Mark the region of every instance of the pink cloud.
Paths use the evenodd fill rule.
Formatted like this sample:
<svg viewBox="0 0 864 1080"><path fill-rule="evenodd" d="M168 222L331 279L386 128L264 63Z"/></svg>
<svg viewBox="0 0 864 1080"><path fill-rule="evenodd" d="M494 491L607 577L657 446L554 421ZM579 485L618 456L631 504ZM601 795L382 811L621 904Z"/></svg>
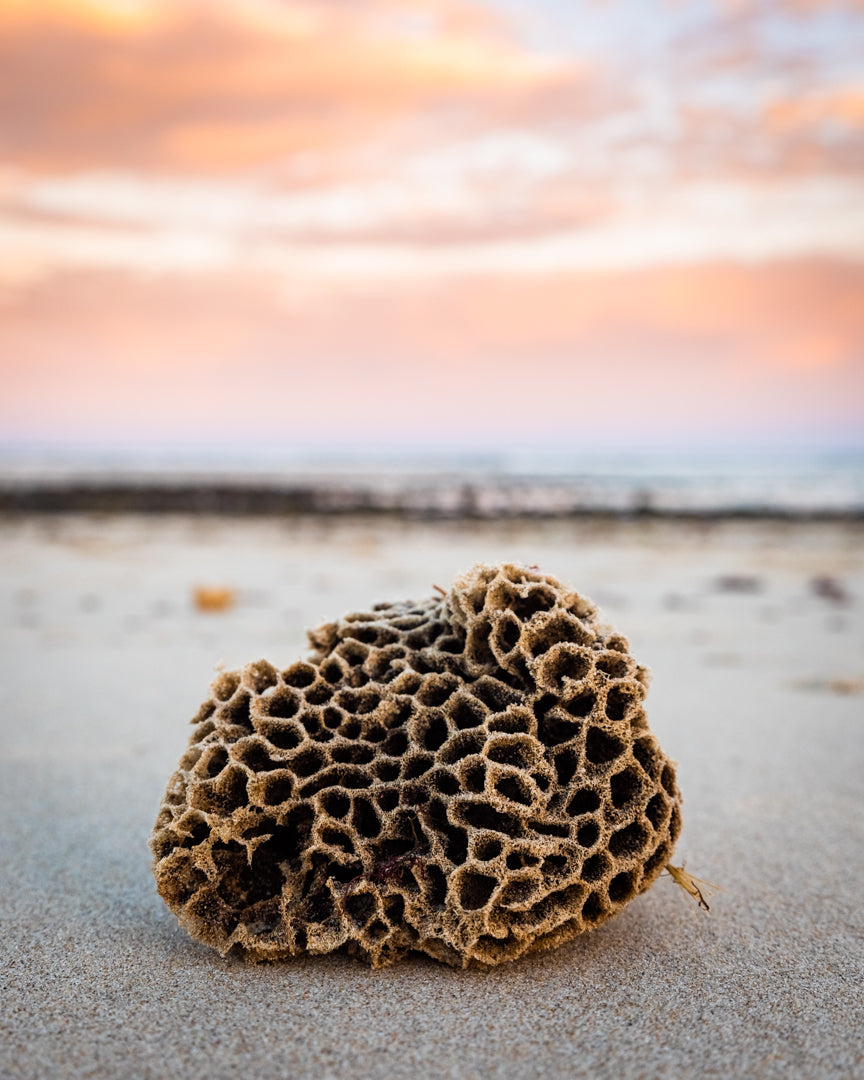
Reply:
<svg viewBox="0 0 864 1080"><path fill-rule="evenodd" d="M15 437L170 439L225 442L435 442L611 441L735 432L798 435L816 430L859 430L864 418L864 313L860 304L864 275L861 265L804 263L760 266L706 265L677 270L480 279L468 283L327 294L313 301L276 295L266 282L227 278L195 282L92 278L43 284L19 295L3 312L0 348L4 360L1 427Z"/></svg>

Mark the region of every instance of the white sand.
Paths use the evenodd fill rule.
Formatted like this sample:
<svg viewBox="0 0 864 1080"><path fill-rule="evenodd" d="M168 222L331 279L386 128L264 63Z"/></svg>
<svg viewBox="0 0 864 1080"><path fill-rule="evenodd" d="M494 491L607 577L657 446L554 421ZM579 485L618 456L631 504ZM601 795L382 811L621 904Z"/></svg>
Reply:
<svg viewBox="0 0 864 1080"><path fill-rule="evenodd" d="M535 524L484 525L67 518L0 522L0 807L4 826L0 850L0 1075L4 1077L291 1077L296 1078L855 1077L864 1070L864 527L815 525ZM506 557L540 564L597 600L654 672L648 716L665 749L679 761L686 828L677 853L693 872L725 886L705 917L665 878L599 931L554 952L485 972L456 972L419 958L377 973L340 956L256 968L221 958L188 940L155 892L146 843L164 784L188 737L187 725L220 659L231 666L262 656L286 663L304 648L304 627L377 600L427 594L476 561ZM205 615L191 609L191 589L197 583L236 587L239 605L228 613ZM844 605L815 596L808 582L819 573L837 576L856 598ZM711 584L720 574L757 575L762 589L753 593L721 592Z"/></svg>

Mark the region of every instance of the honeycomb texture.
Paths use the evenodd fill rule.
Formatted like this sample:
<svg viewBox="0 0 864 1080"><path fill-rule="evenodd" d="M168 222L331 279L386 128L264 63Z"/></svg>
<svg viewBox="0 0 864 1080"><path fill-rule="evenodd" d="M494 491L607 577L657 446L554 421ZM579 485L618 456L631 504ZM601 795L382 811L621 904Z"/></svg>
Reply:
<svg viewBox="0 0 864 1080"><path fill-rule="evenodd" d="M280 671L263 659L218 677L195 719L191 742L167 788L151 842L159 892L192 936L219 950L259 961L342 949L380 967L415 949L451 965L494 964L558 944L602 923L653 882L670 858L682 824L675 770L647 726L643 704L649 674L631 657L626 639L600 623L592 603L534 568L477 565L444 595L420 602L382 603L311 631L312 656Z"/></svg>

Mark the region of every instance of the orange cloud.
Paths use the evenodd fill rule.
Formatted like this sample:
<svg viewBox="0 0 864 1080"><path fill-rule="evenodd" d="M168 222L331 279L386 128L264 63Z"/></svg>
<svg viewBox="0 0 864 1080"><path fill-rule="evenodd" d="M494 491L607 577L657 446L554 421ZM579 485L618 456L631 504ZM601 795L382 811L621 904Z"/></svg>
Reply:
<svg viewBox="0 0 864 1080"><path fill-rule="evenodd" d="M18 31L32 27L34 23L61 23L85 25L100 32L124 35L163 20L167 13L164 5L141 0L5 0L0 16L0 25L8 31Z"/></svg>
<svg viewBox="0 0 864 1080"><path fill-rule="evenodd" d="M766 0L757 4L739 0L717 0L711 12L684 25L659 60L664 66L653 71L657 83L665 89L676 119L655 134L654 147L672 177L728 177L768 183L788 177L859 175L864 169L864 145L861 140L863 87L855 47L862 41L864 0ZM651 134L644 127L633 135L634 143L648 144Z"/></svg>
<svg viewBox="0 0 864 1080"><path fill-rule="evenodd" d="M864 141L860 138L864 124L864 92L851 88L842 92L811 92L801 96L775 98L759 108L744 111L682 103L677 113L675 134L666 136L655 144L655 152L666 164L675 180L710 178L765 183L812 176L856 176L864 171ZM630 150L647 143L644 138L633 138Z"/></svg>
<svg viewBox="0 0 864 1080"><path fill-rule="evenodd" d="M497 99L518 97L567 80L567 70L508 41L487 10L463 0L429 0L400 8L383 0L354 5L298 3L157 0L124 4L107 0L42 0L0 8L0 107L7 118L6 156L20 164L45 168L153 167L205 171L274 162L298 152L359 145L407 114L446 104L481 108ZM430 20L413 33L410 15Z"/></svg>
<svg viewBox="0 0 864 1080"><path fill-rule="evenodd" d="M806 94L796 98L771 102L764 110L765 118L769 126L781 132L806 128L830 126L836 128L853 130L864 127L864 88L851 88L839 91Z"/></svg>

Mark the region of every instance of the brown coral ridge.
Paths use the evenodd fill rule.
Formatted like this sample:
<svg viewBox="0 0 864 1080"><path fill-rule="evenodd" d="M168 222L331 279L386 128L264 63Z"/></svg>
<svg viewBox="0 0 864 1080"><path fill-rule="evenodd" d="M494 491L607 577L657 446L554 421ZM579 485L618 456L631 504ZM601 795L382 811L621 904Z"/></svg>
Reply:
<svg viewBox="0 0 864 1080"><path fill-rule="evenodd" d="M675 770L647 726L643 704L649 674L631 657L626 639L601 624L592 603L537 570L508 564L474 567L445 594L417 603L383 603L312 631L313 656L280 672L265 660L219 676L196 718L189 747L170 781L151 840L158 890L192 936L225 953L233 949L252 961L344 949L380 967L415 949L454 966L493 964L553 946L598 926L653 883L668 862L682 825Z"/></svg>

